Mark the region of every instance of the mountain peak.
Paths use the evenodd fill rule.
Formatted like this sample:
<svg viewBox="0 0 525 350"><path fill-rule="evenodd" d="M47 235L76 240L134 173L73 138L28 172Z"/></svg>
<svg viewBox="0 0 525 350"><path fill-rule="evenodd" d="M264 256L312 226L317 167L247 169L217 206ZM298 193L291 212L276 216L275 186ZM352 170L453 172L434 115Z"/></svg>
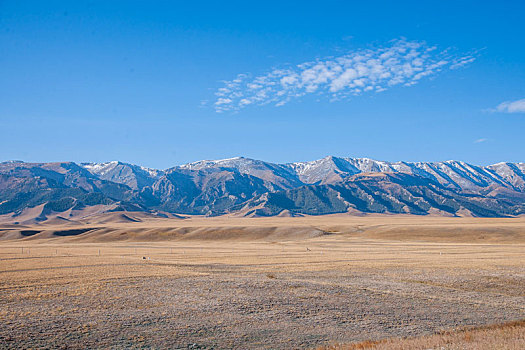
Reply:
<svg viewBox="0 0 525 350"><path fill-rule="evenodd" d="M453 215L468 207L471 213L481 216L519 215L525 213L525 163L501 163L484 167L457 161L433 162L394 162L378 161L368 158L343 158L329 155L316 161L278 164L242 157L200 161L172 168L166 171L151 169L118 161L78 164L70 162L40 163L25 163L5 162L0 164L0 188L9 189L0 193L0 215L44 204L54 211L100 205L127 210L164 211L175 213L218 215L263 206L269 215L278 215L277 209L306 214L317 214L355 210L379 212L427 214L429 208Z"/></svg>
<svg viewBox="0 0 525 350"><path fill-rule="evenodd" d="M0 163L1 164L12 164L21 163L25 163L24 161L18 160L6 160L8 161L4 161Z"/></svg>

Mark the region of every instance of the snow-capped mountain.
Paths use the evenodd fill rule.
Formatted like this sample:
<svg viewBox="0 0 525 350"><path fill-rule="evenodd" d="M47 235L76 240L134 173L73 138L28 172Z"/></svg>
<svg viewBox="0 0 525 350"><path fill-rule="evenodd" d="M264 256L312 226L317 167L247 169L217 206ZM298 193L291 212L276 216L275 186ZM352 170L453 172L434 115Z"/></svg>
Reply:
<svg viewBox="0 0 525 350"><path fill-rule="evenodd" d="M146 186L150 186L163 175L163 171L117 161L109 161L111 162L99 163L83 163L80 165L91 173L98 176L99 178L117 183L128 185L131 189L141 189Z"/></svg>
<svg viewBox="0 0 525 350"><path fill-rule="evenodd" d="M304 184L299 178L294 170L286 165L277 164L241 157L236 157L234 158L215 160L206 160L190 163L177 167L179 169L197 170L213 169L232 169L242 174L245 174L257 177L273 185L278 189L284 189L293 188Z"/></svg>
<svg viewBox="0 0 525 350"><path fill-rule="evenodd" d="M460 161L428 162L390 162L378 161L366 158L347 158L327 157L317 161L300 163L292 163L288 165L295 170L301 180L306 183L327 183L336 182L343 178L359 173L368 172L392 172L407 173L432 179L443 185L465 191L476 191L482 188L487 188L493 185L502 186L522 193L525 189L525 163L500 163L484 167L473 165Z"/></svg>
<svg viewBox="0 0 525 350"><path fill-rule="evenodd" d="M26 209L41 206L48 212L79 210L94 206L101 206L115 210L134 210L176 213L216 215L239 212L251 215L276 215L282 212L302 214L323 214L349 211L426 214L492 216L525 215L525 163L500 163L488 166L478 166L459 161L429 162L388 162L362 158L343 158L330 156L315 161L277 164L241 157L218 160L204 160L161 170L115 161L104 163L26 163L14 161L0 163L0 215L17 215Z"/></svg>
<svg viewBox="0 0 525 350"><path fill-rule="evenodd" d="M492 185L505 187L512 190L521 192L525 191L525 163L502 163L486 166L477 166L460 161L428 162L391 162L379 161L367 158L344 158L329 156L315 161L280 164L275 164L241 157L219 160L207 160L187 164L179 167L184 169L199 170L213 168L231 168L243 173L275 181L279 178L278 182L288 184L287 188L291 188L300 184L304 185L313 184L326 184L339 182L355 174L373 172L382 172L405 173L428 178L436 181L445 186L465 191L478 191L483 188L488 188Z"/></svg>

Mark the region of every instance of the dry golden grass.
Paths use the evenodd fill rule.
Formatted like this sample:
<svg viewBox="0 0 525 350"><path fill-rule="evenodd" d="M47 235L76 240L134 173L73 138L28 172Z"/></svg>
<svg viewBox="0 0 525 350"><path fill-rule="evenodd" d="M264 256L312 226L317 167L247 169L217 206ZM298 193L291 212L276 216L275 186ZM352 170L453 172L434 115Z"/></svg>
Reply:
<svg viewBox="0 0 525 350"><path fill-rule="evenodd" d="M525 320L519 320L496 325L492 325L479 327L474 327L452 331L444 331L436 334L411 338L392 338L375 341L366 341L348 344L339 344L328 346L319 347L318 350L362 350L366 349L375 350L417 350L428 349L451 350L455 349L468 350L498 349L515 350L525 349Z"/></svg>
<svg viewBox="0 0 525 350"><path fill-rule="evenodd" d="M142 213L108 213L86 217L73 223L61 224L53 221L37 225L24 226L0 223L0 240L19 238L30 240L44 238L56 238L58 242L65 238L60 236L72 230L91 230L84 234L67 237L67 242L77 241L90 242L131 241L142 242L184 240L228 240L249 241L258 240L275 241L298 240L317 237L328 234L369 239L455 243L525 243L525 217L517 218L470 218L418 216L403 215L393 216L381 215L361 217L337 214L324 216L251 218L235 217L216 217L210 218L194 216L183 219L169 219L145 217ZM36 235L24 237L20 231L38 231ZM122 219L123 215L131 220Z"/></svg>
<svg viewBox="0 0 525 350"><path fill-rule="evenodd" d="M380 217L360 218L335 216L298 218L192 218L188 220L158 220L129 223L84 224L73 228L97 227L96 231L68 237L52 234L65 228L59 225L43 225L24 228L43 231L33 237L0 241L0 348L54 348L66 346L74 348L142 347L171 348L194 346L221 348L309 348L338 343L341 349L374 346L379 349L418 349L422 348L477 349L481 343L496 349L515 349L523 344L523 323L458 332L425 335L466 326L474 327L523 319L525 315L525 290L524 219L499 219Z"/></svg>

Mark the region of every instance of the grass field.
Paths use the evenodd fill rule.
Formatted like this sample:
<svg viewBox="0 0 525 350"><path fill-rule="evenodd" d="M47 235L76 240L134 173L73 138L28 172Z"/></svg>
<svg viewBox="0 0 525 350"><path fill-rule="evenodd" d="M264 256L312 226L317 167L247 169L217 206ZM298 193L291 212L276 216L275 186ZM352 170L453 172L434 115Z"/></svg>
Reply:
<svg viewBox="0 0 525 350"><path fill-rule="evenodd" d="M38 225L20 228L7 225L0 235L0 330L0 348L145 348L317 348L352 349L372 347L383 349L484 349L483 345L494 344L506 349L519 349L525 346L523 323L455 332L459 328L500 324L525 318L525 219L420 218L410 217L333 217L249 219L241 218L196 218L127 222L116 217L91 219L81 225ZM20 231L33 231L25 237Z"/></svg>
<svg viewBox="0 0 525 350"><path fill-rule="evenodd" d="M434 349L446 350L459 349L469 350L492 349L523 349L525 344L525 320L519 320L502 324L477 327L467 327L456 330L439 332L435 334L410 338L391 338L375 341L366 341L348 344L337 344L321 347L317 350L355 350L364 349L387 350L401 350Z"/></svg>

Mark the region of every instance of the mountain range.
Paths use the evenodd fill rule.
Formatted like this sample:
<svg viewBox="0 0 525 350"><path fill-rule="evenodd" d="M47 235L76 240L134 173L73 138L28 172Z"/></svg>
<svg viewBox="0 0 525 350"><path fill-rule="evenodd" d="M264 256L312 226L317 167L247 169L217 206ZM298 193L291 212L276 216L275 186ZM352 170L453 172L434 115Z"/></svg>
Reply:
<svg viewBox="0 0 525 350"><path fill-rule="evenodd" d="M525 215L525 163L502 163L486 166L478 166L459 161L429 162L386 162L363 158L346 158L329 156L315 161L277 164L241 157L218 160L204 160L161 170L115 161L104 163L79 163L67 162L45 163L26 163L19 161L0 162L0 216L4 221L23 222L28 220L43 221L57 217L64 220L109 211L138 211L164 216L183 214L211 216L229 214L249 216L298 215L318 215L340 213L359 215L368 213L495 217Z"/></svg>

